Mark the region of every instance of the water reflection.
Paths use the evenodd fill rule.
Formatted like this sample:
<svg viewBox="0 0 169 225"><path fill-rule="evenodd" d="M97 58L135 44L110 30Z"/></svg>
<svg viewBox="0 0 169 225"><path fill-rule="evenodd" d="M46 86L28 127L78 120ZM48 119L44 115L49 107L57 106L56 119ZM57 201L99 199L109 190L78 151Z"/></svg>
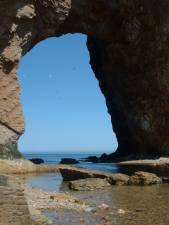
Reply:
<svg viewBox="0 0 169 225"><path fill-rule="evenodd" d="M44 190L47 191L55 191L59 192L62 184L62 177L60 173L46 173L42 174L37 175L35 173L34 175L30 176L26 179L26 184L31 187L35 188L39 188Z"/></svg>
<svg viewBox="0 0 169 225"><path fill-rule="evenodd" d="M110 189L102 191L92 192L73 192L71 193L90 204L96 205L97 206L103 203L109 204L110 208L109 212L107 212L107 216L110 212L112 216L112 224L115 225L169 225L169 216L168 212L169 206L169 185L156 185L154 186L114 186ZM125 212L123 214L119 214L119 209L121 209Z"/></svg>

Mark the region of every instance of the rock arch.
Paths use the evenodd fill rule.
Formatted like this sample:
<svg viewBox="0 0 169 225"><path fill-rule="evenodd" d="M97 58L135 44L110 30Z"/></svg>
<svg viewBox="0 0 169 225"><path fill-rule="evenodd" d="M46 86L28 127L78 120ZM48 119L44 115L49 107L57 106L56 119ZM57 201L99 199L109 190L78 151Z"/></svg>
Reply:
<svg viewBox="0 0 169 225"><path fill-rule="evenodd" d="M91 65L99 82L101 90L105 96L108 109L111 116L114 130L116 134L119 145L116 155L141 154L162 155L169 155L169 54L169 2L166 0L161 1L157 0L92 0L14 0L11 4L11 0L2 0L0 3L0 17L1 21L0 34L0 157L6 157L10 158L18 156L17 147L17 140L24 130L24 123L21 106L19 100L19 86L17 76L17 69L20 58L38 42L48 37L59 36L68 33L84 33L88 35L88 41L87 45L90 53L91 61Z"/></svg>

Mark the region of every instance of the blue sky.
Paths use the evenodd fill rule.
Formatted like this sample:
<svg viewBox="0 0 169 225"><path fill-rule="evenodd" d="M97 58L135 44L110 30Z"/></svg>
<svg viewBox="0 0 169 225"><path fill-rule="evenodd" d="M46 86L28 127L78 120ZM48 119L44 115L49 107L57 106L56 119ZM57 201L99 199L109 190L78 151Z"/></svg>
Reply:
<svg viewBox="0 0 169 225"><path fill-rule="evenodd" d="M23 57L20 63L19 72L19 78L21 86L21 100L23 107L26 125L26 129L19 142L19 149L23 152L71 152L84 152L88 153L103 152L111 152L116 149L117 145L116 139L112 130L110 117L107 111L104 97L101 92L97 81L91 69L89 62L89 54L86 45L86 35L75 34L77 35L66 35L59 38L51 38L44 41L35 46L32 50Z"/></svg>

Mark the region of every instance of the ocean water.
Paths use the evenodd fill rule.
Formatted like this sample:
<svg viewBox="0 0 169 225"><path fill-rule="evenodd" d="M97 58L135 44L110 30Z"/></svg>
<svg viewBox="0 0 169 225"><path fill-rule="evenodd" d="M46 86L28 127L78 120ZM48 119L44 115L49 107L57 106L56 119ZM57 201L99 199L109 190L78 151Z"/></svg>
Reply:
<svg viewBox="0 0 169 225"><path fill-rule="evenodd" d="M24 155L26 159L37 158L41 158L44 160L45 164L52 164L56 165L59 164L60 160L63 158L73 158L78 160L79 162L79 164L75 164L74 166L79 167L96 170L105 172L114 173L124 173L130 175L137 171L142 171L154 173L160 176L167 177L169 176L169 168L163 167L151 167L143 165L133 165L121 166L115 163L97 163L85 162L81 159L87 158L86 157L94 155L100 158L101 154L85 154L83 153L79 154L75 153L69 154L63 153L65 154L57 153L30 153L28 154L24 154Z"/></svg>
<svg viewBox="0 0 169 225"><path fill-rule="evenodd" d="M57 153L28 153L23 156L27 159L35 158L39 158L43 159L45 164L51 164L55 165L59 164L60 160L63 158L73 158L78 160L80 164L75 164L76 167L80 167L85 168L97 170L107 172L113 173L118 172L118 168L115 164L111 163L97 163L85 162L81 159L83 159L89 156L95 155L100 158L101 154L79 154L75 153L73 154L69 154L63 153L65 154ZM39 188L48 191L64 191L65 188L64 183L62 177L60 173L45 173L41 174L35 174L31 176L27 177L26 181L27 185L35 188Z"/></svg>
<svg viewBox="0 0 169 225"><path fill-rule="evenodd" d="M52 164L56 165L59 164L60 160L63 158L73 158L78 160L80 162L74 166L80 167L97 170L101 171L110 172L114 173L118 171L118 167L113 163L97 163L85 162L81 159L87 158L86 157L95 155L95 156L99 157L102 155L100 154L88 154L80 153L82 154L73 153L75 154L71 153L72 154L67 153L61 154L63 153L24 153L24 157L27 159L36 158L40 158L44 160L45 164Z"/></svg>

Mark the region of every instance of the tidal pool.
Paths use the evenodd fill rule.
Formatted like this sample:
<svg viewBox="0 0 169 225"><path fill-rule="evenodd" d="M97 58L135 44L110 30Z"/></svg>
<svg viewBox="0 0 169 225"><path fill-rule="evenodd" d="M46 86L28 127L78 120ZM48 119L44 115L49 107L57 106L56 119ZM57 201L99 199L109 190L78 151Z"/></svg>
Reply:
<svg viewBox="0 0 169 225"><path fill-rule="evenodd" d="M72 192L72 194L88 203L92 205L96 205L97 206L104 203L109 205L109 210L106 212L102 212L102 215L109 216L112 224L117 225L169 225L169 184L164 185L144 186L113 186L109 189L103 191L91 192Z"/></svg>
<svg viewBox="0 0 169 225"><path fill-rule="evenodd" d="M69 211L61 210L50 212L45 211L45 214L53 220L53 224L56 225L64 224L65 225L101 225L106 224L106 222L112 223L112 225L169 225L169 185L167 184L148 186L113 186L107 189L98 191L82 192L69 191L68 186L64 181L62 184L62 178L60 174L52 173L49 174L42 174L37 176L29 177L26 183L30 186L40 188L45 190L52 191L68 192L78 198L82 200L91 206L91 208L96 208L103 203L109 205L109 209L97 211L78 213L74 211Z"/></svg>

